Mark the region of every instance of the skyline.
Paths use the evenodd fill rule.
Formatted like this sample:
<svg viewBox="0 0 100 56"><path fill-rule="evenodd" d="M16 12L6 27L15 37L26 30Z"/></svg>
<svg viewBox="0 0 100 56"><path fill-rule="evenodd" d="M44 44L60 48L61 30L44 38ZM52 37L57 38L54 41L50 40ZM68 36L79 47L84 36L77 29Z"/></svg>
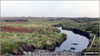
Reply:
<svg viewBox="0 0 100 56"><path fill-rule="evenodd" d="M30 17L28 16L33 17L40 17L44 16L45 17L99 17L99 1L1 1L1 17L22 17L26 16L24 17Z"/></svg>

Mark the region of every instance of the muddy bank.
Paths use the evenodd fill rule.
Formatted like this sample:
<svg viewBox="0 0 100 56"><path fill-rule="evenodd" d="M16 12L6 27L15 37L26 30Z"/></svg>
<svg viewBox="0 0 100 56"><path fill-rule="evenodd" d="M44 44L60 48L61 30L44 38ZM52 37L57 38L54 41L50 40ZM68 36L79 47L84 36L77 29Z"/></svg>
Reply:
<svg viewBox="0 0 100 56"><path fill-rule="evenodd" d="M39 50L45 50L52 51L53 52L57 46L60 46L65 39L66 41L66 37L64 36L62 37L64 37L62 41L60 42L56 42L55 46L53 43L53 45L49 47L46 45L42 46L44 47L39 46L35 46L27 43L23 44L20 44L16 43L20 46L16 49L12 49L14 50L8 53L10 54L15 55L24 55L24 52L33 52L38 49Z"/></svg>
<svg viewBox="0 0 100 56"><path fill-rule="evenodd" d="M83 36L79 34L75 34L73 31L69 30L65 30L61 28L63 27L58 27L59 31L60 29L62 34L63 33L67 34L67 40L66 40L62 43L60 47L56 47L55 52L57 51L70 50L76 52L81 52L85 47L86 49L89 43L89 39L84 36ZM76 45L71 44L74 43Z"/></svg>
<svg viewBox="0 0 100 56"><path fill-rule="evenodd" d="M62 27L62 29L66 30L70 30L77 34L83 35L84 36L88 38L88 39L92 38L89 36L90 33L82 31L78 29L74 28L68 28L63 26L63 24L58 24L56 25L51 25L54 27Z"/></svg>
<svg viewBox="0 0 100 56"><path fill-rule="evenodd" d="M82 31L78 29L72 28L67 28L63 26L62 29L66 30L70 30L77 34L79 34L85 36L89 39L91 38L89 35L90 33Z"/></svg>
<svg viewBox="0 0 100 56"><path fill-rule="evenodd" d="M91 34L89 32L85 32L81 30L74 28L68 28L63 26L63 24L58 24L56 25L51 25L54 27L62 27L63 30L70 30L74 32L75 34L79 34L83 36L84 36L90 40L91 38L94 38L89 36ZM91 42L92 41L89 41L88 48L90 46Z"/></svg>
<svg viewBox="0 0 100 56"><path fill-rule="evenodd" d="M72 28L67 28L63 26L62 25L62 29L66 30L70 30L77 34L78 34L82 35L86 37L90 40L91 38L93 38L89 36L90 34L90 33L82 31L78 29ZM88 48L90 46L91 42L92 41L89 41Z"/></svg>

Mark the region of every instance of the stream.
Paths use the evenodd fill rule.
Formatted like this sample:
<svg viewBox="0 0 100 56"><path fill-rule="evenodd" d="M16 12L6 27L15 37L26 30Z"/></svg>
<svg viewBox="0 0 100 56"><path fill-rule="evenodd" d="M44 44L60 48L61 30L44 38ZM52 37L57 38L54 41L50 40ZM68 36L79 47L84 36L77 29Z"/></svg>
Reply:
<svg viewBox="0 0 100 56"><path fill-rule="evenodd" d="M55 55L55 56L59 56L60 51L62 53L61 55L63 56L67 55L67 56L80 56L81 54L80 53L84 49L87 48L88 45L89 43L89 39L86 37L79 34L75 34L75 33L73 33L73 31L69 31L69 30L63 30L62 27L58 27L58 28L61 32L60 33L65 33L67 36L66 36L66 40L63 41L62 44L58 47L55 48L55 50L53 52L51 52L47 50L35 50L35 52L24 52L24 54L26 56L28 55L28 56L47 56L47 55ZM43 54L41 55L41 54ZM69 51L70 50L70 51ZM63 51L64 51L64 52ZM62 52L63 52L63 53ZM65 54L64 54L65 53ZM79 54L78 53L79 53ZM56 54L56 55L55 54Z"/></svg>
<svg viewBox="0 0 100 56"><path fill-rule="evenodd" d="M77 34L76 34L71 31L67 30L63 30L62 27L57 28L62 32L60 33L64 33L68 36L65 37L67 38L60 46L55 48L55 52L59 51L70 50L74 52L80 52L84 49L87 48L87 47L89 43L88 37L87 39L85 36L84 36Z"/></svg>

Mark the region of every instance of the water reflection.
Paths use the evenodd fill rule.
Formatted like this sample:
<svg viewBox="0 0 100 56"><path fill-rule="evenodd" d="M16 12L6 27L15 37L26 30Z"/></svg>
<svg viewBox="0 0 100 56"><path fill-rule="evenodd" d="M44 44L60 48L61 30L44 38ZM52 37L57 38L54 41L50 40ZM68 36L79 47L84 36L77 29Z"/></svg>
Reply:
<svg viewBox="0 0 100 56"><path fill-rule="evenodd" d="M71 31L65 30L64 31L61 27L57 28L61 30L61 33L63 33L67 34L67 39L60 45L62 46L56 47L55 51L60 51L67 50L71 50L75 52L81 52L85 47L86 49L89 43L89 40L84 36L77 34L76 34Z"/></svg>

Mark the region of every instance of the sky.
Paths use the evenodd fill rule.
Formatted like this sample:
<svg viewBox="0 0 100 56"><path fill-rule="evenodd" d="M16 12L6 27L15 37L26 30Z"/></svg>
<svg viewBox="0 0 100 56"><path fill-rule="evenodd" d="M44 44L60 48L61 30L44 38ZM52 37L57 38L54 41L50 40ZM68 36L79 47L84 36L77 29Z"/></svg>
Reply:
<svg viewBox="0 0 100 56"><path fill-rule="evenodd" d="M36 17L43 17L41 16L48 17L99 17L99 1L1 1L1 17L10 17L14 16L12 17L16 16L20 17L22 16L29 17L27 16Z"/></svg>

